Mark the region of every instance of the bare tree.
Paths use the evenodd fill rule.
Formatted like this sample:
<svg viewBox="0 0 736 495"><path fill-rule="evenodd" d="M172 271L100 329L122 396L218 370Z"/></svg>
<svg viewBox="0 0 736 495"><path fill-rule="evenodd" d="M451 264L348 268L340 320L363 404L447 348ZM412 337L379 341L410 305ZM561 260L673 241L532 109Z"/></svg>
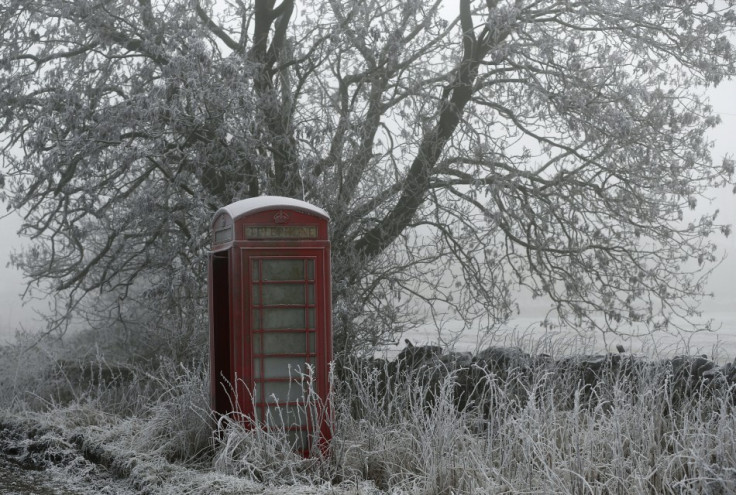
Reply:
<svg viewBox="0 0 736 495"><path fill-rule="evenodd" d="M736 20L733 2L660 0L613 2L601 0L460 0L458 12L448 12L440 0L334 0L297 4L293 0L171 1L78 0L11 1L0 9L0 103L5 183L2 196L26 216L22 232L35 242L15 259L32 284L58 295L57 328L75 311L129 328L169 321L185 349L202 326L206 226L213 210L234 200L266 193L303 198L327 209L332 216L337 348L350 351L379 343L421 320L424 312L439 322L448 310L468 325L496 326L514 311L514 296L520 287L550 298L557 316L580 327L622 332L639 322L649 330L672 327L696 314L704 286L689 260L705 267L717 259L711 235L729 230L710 215L688 221L686 212L708 188L732 184L734 165L730 158L714 164L705 132L719 122L701 91L735 74L732 36Z"/></svg>

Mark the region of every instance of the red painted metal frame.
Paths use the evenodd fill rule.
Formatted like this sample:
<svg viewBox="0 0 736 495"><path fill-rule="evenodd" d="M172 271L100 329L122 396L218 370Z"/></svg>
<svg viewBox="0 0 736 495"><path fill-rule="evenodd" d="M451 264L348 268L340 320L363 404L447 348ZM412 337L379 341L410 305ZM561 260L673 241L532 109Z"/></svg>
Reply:
<svg viewBox="0 0 736 495"><path fill-rule="evenodd" d="M246 275L241 278L241 293L250 296L249 286L262 284L255 284L251 271L252 261L277 260L289 259L293 260L314 261L314 304L309 305L305 295L305 328L301 329L307 341L305 353L272 354L268 357L304 357L308 362L310 355L314 355L314 372L313 383L321 400L325 405L329 386L329 364L332 358L331 339L323 329L329 328L331 315L328 310L330 305L327 301L331 298L329 283L329 256L324 247L308 248L279 247L267 249L246 247L241 249L241 267L246 267ZM282 379L266 379L263 368L266 355L257 354L252 341L243 347L244 351L241 369L249 372L243 374L251 377L248 383L250 388L248 397L239 406L251 417L255 417L255 408L266 405L266 398L260 397L255 403L249 399L258 385L271 381L286 381ZM249 328L248 336L252 338L257 333L263 334L271 332L297 333L295 329L265 330L259 324L256 329L252 325L252 311L255 305L250 298L241 305L249 310L240 315L242 328ZM315 314L314 332L309 331L307 311L310 306L314 306ZM315 348L309 352L308 333L315 333ZM260 373L256 373L253 364L256 358L260 359L261 367ZM305 428L312 433L316 425L308 424ZM296 405L296 401L280 405ZM321 425L319 429L325 430L328 425Z"/></svg>
<svg viewBox="0 0 736 495"><path fill-rule="evenodd" d="M218 239L233 239L226 242L214 244L209 262L209 293L210 325L212 406L218 413L231 413L234 406L251 419L255 419L252 395L256 384L253 367L253 340L254 330L251 326L251 259L295 258L315 260L314 286L315 290L315 382L322 404L326 405L329 391L329 367L332 360L331 309L331 274L327 219L301 211L284 208L264 210L232 219L219 213L213 221L213 242L218 232ZM266 227L286 224L290 226L317 226L317 236L310 239L245 239L246 226ZM320 429L319 444L323 449L331 437L328 419L332 411L322 410L320 414L323 419L320 425L311 425ZM218 375L218 369L233 388L225 405L225 395L216 391L228 387ZM219 348L226 340L229 348L224 354ZM226 308L220 299L224 297L228 299ZM232 230L228 235L227 227L231 225ZM227 291L223 290L222 284L227 284ZM229 404L231 398L237 403ZM272 229L277 233L284 230Z"/></svg>

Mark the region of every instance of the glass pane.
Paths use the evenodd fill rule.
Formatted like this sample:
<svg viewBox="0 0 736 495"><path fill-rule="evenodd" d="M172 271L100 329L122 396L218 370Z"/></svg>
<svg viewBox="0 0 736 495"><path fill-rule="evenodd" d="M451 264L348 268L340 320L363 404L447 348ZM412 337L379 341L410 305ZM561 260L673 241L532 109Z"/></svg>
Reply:
<svg viewBox="0 0 736 495"><path fill-rule="evenodd" d="M264 373L263 378L300 378L302 374L308 374L308 369L305 363L305 357L269 357L263 359L264 365ZM261 359L254 359L254 363L260 364ZM258 371L254 374L259 378Z"/></svg>
<svg viewBox="0 0 736 495"><path fill-rule="evenodd" d="M253 302L251 303L254 305L260 305L260 292L259 285L252 285L251 292Z"/></svg>
<svg viewBox="0 0 736 495"><path fill-rule="evenodd" d="M226 229L220 230L215 231L214 235L214 239L215 243L219 243L228 242L232 240L232 229Z"/></svg>
<svg viewBox="0 0 736 495"><path fill-rule="evenodd" d="M263 345L262 352L265 354L306 354L306 336L304 332L293 333L291 332L279 332L277 333L267 333L263 334ZM253 349L262 349L259 347Z"/></svg>
<svg viewBox="0 0 736 495"><path fill-rule="evenodd" d="M294 260L284 259L280 259L276 260L262 260L263 276L263 280L270 281L304 280L304 260L298 259Z"/></svg>
<svg viewBox="0 0 736 495"><path fill-rule="evenodd" d="M315 304L314 286L315 285L311 284L307 286L307 292L308 294L307 303L311 305L311 304Z"/></svg>
<svg viewBox="0 0 736 495"><path fill-rule="evenodd" d="M255 354L261 354L262 352L262 334L258 333L253 335L253 345L252 349Z"/></svg>
<svg viewBox="0 0 736 495"><path fill-rule="evenodd" d="M253 370L254 378L261 378L261 359L257 358L253 358Z"/></svg>
<svg viewBox="0 0 736 495"><path fill-rule="evenodd" d="M298 382L291 381L287 382L267 382L263 383L263 395L259 400L270 403L278 403L282 405L288 402L296 401L303 397L303 390L301 384Z"/></svg>
<svg viewBox="0 0 736 495"><path fill-rule="evenodd" d="M301 308L276 308L272 309L263 309L263 329L303 329L305 326L305 311ZM309 310L313 312L315 310Z"/></svg>
<svg viewBox="0 0 736 495"><path fill-rule="evenodd" d="M308 280L314 280L314 260L306 260L307 266L307 276Z"/></svg>
<svg viewBox="0 0 736 495"><path fill-rule="evenodd" d="M314 329L315 327L315 309L308 309L308 321L309 323L308 328L310 329Z"/></svg>
<svg viewBox="0 0 736 495"><path fill-rule="evenodd" d="M266 422L267 426L286 427L307 425L307 416L304 407L294 406L269 406L265 408Z"/></svg>
<svg viewBox="0 0 736 495"><path fill-rule="evenodd" d="M303 284L271 284L262 286L263 296L263 305L276 305L280 304L305 305L305 292Z"/></svg>
<svg viewBox="0 0 736 495"><path fill-rule="evenodd" d="M259 261L255 260L252 263L252 271L251 278L254 282L259 280Z"/></svg>
<svg viewBox="0 0 736 495"><path fill-rule="evenodd" d="M261 317L260 319L261 310L253 310L251 316L251 328L254 329L258 329L262 328L261 325Z"/></svg>
<svg viewBox="0 0 736 495"><path fill-rule="evenodd" d="M308 335L309 342L308 351L310 353L315 353L316 351L316 335L314 332L310 332Z"/></svg>

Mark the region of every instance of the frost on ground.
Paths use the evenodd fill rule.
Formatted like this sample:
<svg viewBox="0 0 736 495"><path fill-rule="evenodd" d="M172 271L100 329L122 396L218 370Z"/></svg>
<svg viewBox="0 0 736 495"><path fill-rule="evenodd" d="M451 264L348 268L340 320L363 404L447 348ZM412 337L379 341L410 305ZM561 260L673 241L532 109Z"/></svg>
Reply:
<svg viewBox="0 0 736 495"><path fill-rule="evenodd" d="M32 493L40 495L149 493L154 494L311 494L372 493L376 491L374 483L364 480L335 482L332 478L316 475L319 465L315 460L307 460L292 452L282 437L249 432L239 423L221 418L219 428L208 408L207 376L202 367L163 364L155 372L112 365L99 360L92 365L57 361L36 381L32 377L18 378L24 391L0 408L0 465L8 480L0 483L0 493ZM0 398L6 400L11 396L4 394Z"/></svg>
<svg viewBox="0 0 736 495"><path fill-rule="evenodd" d="M591 356L532 355L520 349L490 348L474 356L427 346L406 348L395 360L359 359L337 363L334 370L332 441L329 452L306 460L292 451L282 432L246 427L239 417L214 417L208 408L208 377L205 365L163 362L148 368L111 364L100 358L83 362L48 360L42 379L16 377L14 393L0 411L2 458L14 467L43 467L36 480L41 487L53 486L53 480L70 479L70 493L224 494L229 493L362 493L448 494L453 493L587 493L736 494L736 363L720 366L702 356L682 356L658 362L626 354Z"/></svg>
<svg viewBox="0 0 736 495"><path fill-rule="evenodd" d="M79 409L69 410L58 410L53 414L24 414L22 418L8 416L6 412L0 416L0 494L67 495L105 494L120 495L143 493L170 494L282 494L299 493L310 494L371 493L376 491L369 482L335 485L331 483L277 486L215 471L203 467L172 463L158 455L127 450L125 441L136 428L145 427L139 420L118 421L86 427L66 429L66 416L84 413Z"/></svg>
<svg viewBox="0 0 736 495"><path fill-rule="evenodd" d="M103 466L90 461L70 442L60 436L59 431L52 428L39 428L39 424L33 421L10 418L4 413L0 418L0 493L11 495L32 493L36 495L118 494L125 495L133 492L123 480L118 479Z"/></svg>

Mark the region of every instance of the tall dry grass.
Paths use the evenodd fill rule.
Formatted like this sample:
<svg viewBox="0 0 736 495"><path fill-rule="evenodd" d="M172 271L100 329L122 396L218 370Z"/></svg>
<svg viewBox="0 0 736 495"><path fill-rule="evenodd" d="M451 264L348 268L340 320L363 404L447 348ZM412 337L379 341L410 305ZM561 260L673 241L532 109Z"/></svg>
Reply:
<svg viewBox="0 0 736 495"><path fill-rule="evenodd" d="M478 370L474 400L458 411L459 394L468 393L468 387L458 387L460 371L444 372L433 367L409 373L387 386L388 373L379 369L354 377L337 395L335 462L343 467L343 475L368 477L384 488L416 493L654 493L736 493L736 418L733 386L715 387L707 385L684 396L673 381L671 370L664 363L643 366L634 376L603 376L594 389L583 388L574 376L549 364L536 370L518 370L502 378L484 369Z"/></svg>
<svg viewBox="0 0 736 495"><path fill-rule="evenodd" d="M670 494L736 494L736 392L733 385L711 382L683 391L666 362L651 362L637 368L635 373L605 372L592 387L558 362L548 361L495 373L477 362L458 367L435 362L431 366L359 361L342 367L336 374L330 400L332 440L327 450L313 449L313 456L306 459L294 452L288 431L283 428L260 429L239 413L217 418L208 409L208 372L202 364L161 363L155 370L133 369L115 380L102 380L105 371L121 369L100 359L85 369L94 376L75 385L67 370L53 387L26 391L34 400L17 400L5 410L39 419L70 436L83 435L86 449L99 448L139 486L155 493L164 476L168 492L175 493L177 484L186 482L187 490L220 493L240 480L252 486L311 487L320 494L334 483L392 493L441 494L474 493ZM304 409L324 408L314 393L306 395Z"/></svg>

